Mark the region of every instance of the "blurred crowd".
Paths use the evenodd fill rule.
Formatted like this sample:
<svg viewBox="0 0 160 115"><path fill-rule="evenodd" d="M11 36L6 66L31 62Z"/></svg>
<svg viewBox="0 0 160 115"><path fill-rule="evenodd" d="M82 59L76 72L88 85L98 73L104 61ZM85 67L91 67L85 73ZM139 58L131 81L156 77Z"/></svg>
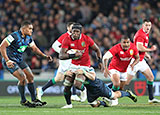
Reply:
<svg viewBox="0 0 160 115"><path fill-rule="evenodd" d="M156 70L156 71L160 70L160 29L160 0L31 0L0 0L0 39L1 41L9 34L14 31L18 30L23 20L31 20L34 26L33 38L38 47L44 52L54 57L54 63L48 63L47 60L42 59L36 56L28 49L24 56L25 59L32 69L40 69L41 71L45 71L49 69L56 69L58 66L58 55L51 47L54 41L62 34L66 32L66 23L70 21L78 22L83 25L83 33L88 35L97 43L101 50L102 54L103 54L114 45L119 42L120 38L124 35L126 35L132 39L136 31L141 28L142 21L146 18L151 20L152 24L152 30L150 34L150 40L149 47L154 44L158 47L157 51L150 53L152 57L152 60L148 62L152 69ZM95 59L95 55L91 50L91 63L93 67L97 68L97 64Z"/></svg>

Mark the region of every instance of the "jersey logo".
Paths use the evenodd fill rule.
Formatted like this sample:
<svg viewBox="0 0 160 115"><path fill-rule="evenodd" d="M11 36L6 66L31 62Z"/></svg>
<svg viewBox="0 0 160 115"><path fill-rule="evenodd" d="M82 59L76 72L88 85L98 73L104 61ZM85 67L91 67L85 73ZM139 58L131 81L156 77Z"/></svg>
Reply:
<svg viewBox="0 0 160 115"><path fill-rule="evenodd" d="M146 48L148 45L148 43L145 43Z"/></svg>
<svg viewBox="0 0 160 115"><path fill-rule="evenodd" d="M148 39L148 36L146 36L146 39Z"/></svg>
<svg viewBox="0 0 160 115"><path fill-rule="evenodd" d="M71 46L75 46L76 45L72 43Z"/></svg>
<svg viewBox="0 0 160 115"><path fill-rule="evenodd" d="M130 50L130 54L132 57L133 53L133 49Z"/></svg>
<svg viewBox="0 0 160 115"><path fill-rule="evenodd" d="M122 51L120 51L120 54L124 54L124 52Z"/></svg>
<svg viewBox="0 0 160 115"><path fill-rule="evenodd" d="M86 45L84 41L83 40L81 44L83 48L84 47L86 46Z"/></svg>
<svg viewBox="0 0 160 115"><path fill-rule="evenodd" d="M27 47L28 46L19 46L21 47L17 50L22 53L23 53Z"/></svg>

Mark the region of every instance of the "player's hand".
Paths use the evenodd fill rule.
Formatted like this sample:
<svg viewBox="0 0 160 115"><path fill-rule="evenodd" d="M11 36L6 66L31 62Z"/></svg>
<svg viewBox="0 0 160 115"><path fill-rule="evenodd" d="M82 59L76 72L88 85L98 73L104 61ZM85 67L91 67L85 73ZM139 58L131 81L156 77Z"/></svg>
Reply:
<svg viewBox="0 0 160 115"><path fill-rule="evenodd" d="M104 75L107 79L108 75L111 77L111 74L107 68L105 68L104 71Z"/></svg>
<svg viewBox="0 0 160 115"><path fill-rule="evenodd" d="M8 68L13 68L14 67L14 63L16 63L11 60L7 60L9 61L6 61L6 64Z"/></svg>
<svg viewBox="0 0 160 115"><path fill-rule="evenodd" d="M130 65L132 72L134 69L134 65L132 64Z"/></svg>
<svg viewBox="0 0 160 115"><path fill-rule="evenodd" d="M65 75L72 76L73 74L74 73L70 70L67 71L63 74Z"/></svg>
<svg viewBox="0 0 160 115"><path fill-rule="evenodd" d="M154 44L151 48L152 51L155 51L157 48L156 44L155 46Z"/></svg>
<svg viewBox="0 0 160 115"><path fill-rule="evenodd" d="M83 53L79 51L78 50L75 54L75 57L80 57L78 58L82 57Z"/></svg>
<svg viewBox="0 0 160 115"><path fill-rule="evenodd" d="M85 72L81 69L79 69L75 71L75 74L83 74Z"/></svg>
<svg viewBox="0 0 160 115"><path fill-rule="evenodd" d="M99 67L102 72L103 72L104 68L103 69L103 65L104 64L100 63L98 65L98 69Z"/></svg>
<svg viewBox="0 0 160 115"><path fill-rule="evenodd" d="M147 53L146 52L145 57L149 60L151 60L151 56Z"/></svg>
<svg viewBox="0 0 160 115"><path fill-rule="evenodd" d="M50 56L46 55L45 58L50 62L54 61L52 60L54 59Z"/></svg>

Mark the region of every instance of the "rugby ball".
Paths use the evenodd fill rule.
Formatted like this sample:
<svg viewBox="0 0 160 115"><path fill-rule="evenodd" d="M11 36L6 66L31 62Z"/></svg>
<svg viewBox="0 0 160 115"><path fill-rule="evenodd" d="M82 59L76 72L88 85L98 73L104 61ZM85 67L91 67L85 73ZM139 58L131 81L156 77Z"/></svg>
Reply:
<svg viewBox="0 0 160 115"><path fill-rule="evenodd" d="M74 54L79 50L75 49L71 49L66 52L69 54Z"/></svg>
<svg viewBox="0 0 160 115"><path fill-rule="evenodd" d="M74 54L79 51L76 49L71 49L66 52L69 54ZM80 58L78 57L76 57L71 59L76 60Z"/></svg>

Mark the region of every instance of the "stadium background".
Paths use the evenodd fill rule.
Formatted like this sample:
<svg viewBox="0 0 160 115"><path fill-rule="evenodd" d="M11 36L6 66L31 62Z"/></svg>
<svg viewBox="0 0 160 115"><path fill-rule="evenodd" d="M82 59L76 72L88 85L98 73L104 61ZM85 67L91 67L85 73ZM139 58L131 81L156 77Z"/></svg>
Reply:
<svg viewBox="0 0 160 115"><path fill-rule="evenodd" d="M83 26L83 33L88 35L97 43L101 50L102 54L103 54L110 48L118 42L122 35L128 35L132 40L135 33L141 26L143 19L147 18L151 20L153 25L152 27L152 31L150 35L150 42L149 46L156 43L158 50L154 52L150 53L153 59L148 62L154 74L156 82L154 83L155 95L160 96L159 92L160 84L158 81L160 78L160 38L160 1L156 0L112 0L114 1L106 0L36 0L32 1L28 0L0 0L0 42L9 34L14 31L18 30L22 21L27 19L33 21L34 29L33 38L35 42L40 49L47 54L52 55L54 59L54 63L49 63L45 60L37 57L28 49L24 55L24 58L33 70L35 77L36 82L34 83L41 85L51 78L55 76L56 70L58 66L58 55L51 47L52 43L63 33L66 32L66 22L71 21L80 22ZM17 80L10 75L7 71L3 70L2 64L0 62L0 91L1 89L0 95L18 95L16 84ZM139 80L145 80L144 76L138 73L135 80L131 83L130 88L134 89L135 93L137 87L140 94L146 89L145 82L139 82ZM91 63L94 68L97 68L97 64L95 59L95 55L91 50ZM47 93L52 95L56 94L53 90L61 92L62 88L60 83L55 89L50 89L51 93ZM104 80L108 81L110 79L104 79L103 74L97 70L97 76ZM13 91L13 93L9 93L9 91Z"/></svg>

